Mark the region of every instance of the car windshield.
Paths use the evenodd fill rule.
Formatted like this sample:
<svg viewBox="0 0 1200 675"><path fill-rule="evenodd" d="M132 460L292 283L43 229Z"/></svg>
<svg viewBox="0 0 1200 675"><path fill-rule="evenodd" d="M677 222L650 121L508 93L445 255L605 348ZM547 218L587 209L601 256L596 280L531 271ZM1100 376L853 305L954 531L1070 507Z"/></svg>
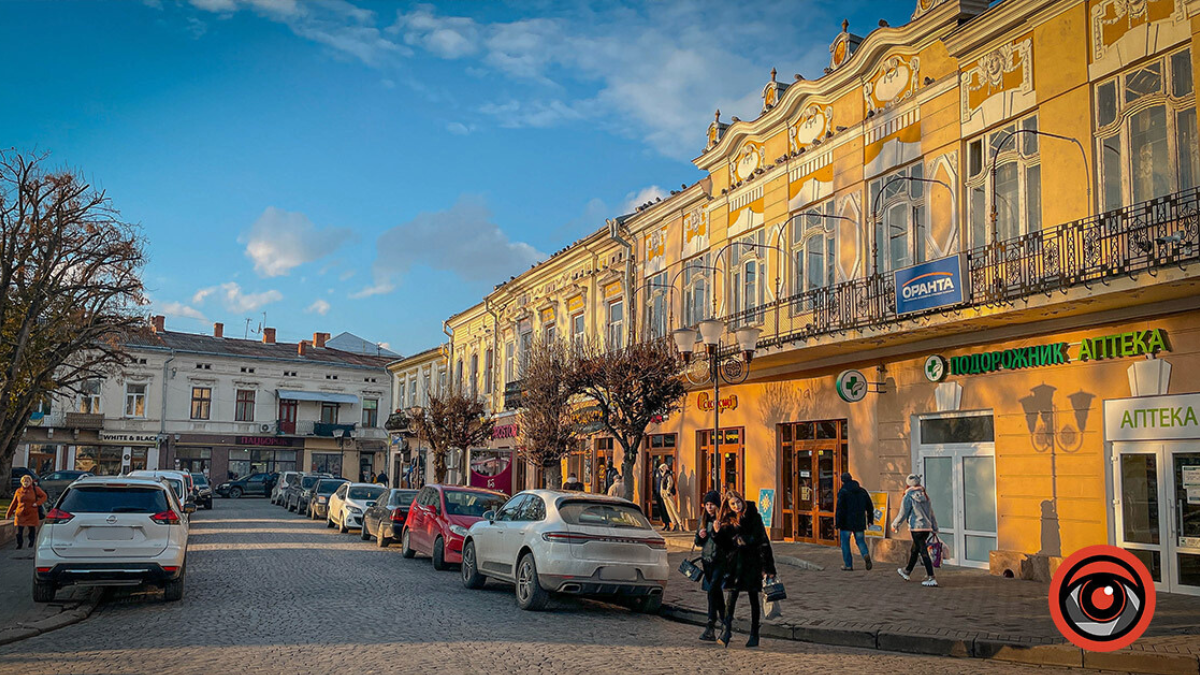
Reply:
<svg viewBox="0 0 1200 675"><path fill-rule="evenodd" d="M208 486L208 482L207 478L202 474L193 474L192 479L196 485L201 486Z"/></svg>
<svg viewBox="0 0 1200 675"><path fill-rule="evenodd" d="M160 513L169 509L168 501L164 490L151 487L132 486L124 487L100 486L82 486L68 489L58 505L58 509L71 513L144 513L153 514Z"/></svg>
<svg viewBox="0 0 1200 675"><path fill-rule="evenodd" d="M392 495L390 504L393 506L399 506L408 507L419 492L415 490L395 491Z"/></svg>
<svg viewBox="0 0 1200 675"><path fill-rule="evenodd" d="M341 480L336 480L322 479L317 483L316 490L318 494L326 495L331 494L338 489L339 486L349 481Z"/></svg>
<svg viewBox="0 0 1200 675"><path fill-rule="evenodd" d="M184 483L181 479L165 477L164 479L172 488L177 496L181 501L184 499L185 487Z"/></svg>
<svg viewBox="0 0 1200 675"><path fill-rule="evenodd" d="M384 492L384 488L368 487L364 486L362 487L355 487L348 490L347 498L355 500L377 500Z"/></svg>
<svg viewBox="0 0 1200 675"><path fill-rule="evenodd" d="M465 516L482 518L483 514L490 510L498 509L504 502L506 498L496 494L457 490L445 490L445 497L447 515Z"/></svg>
<svg viewBox="0 0 1200 675"><path fill-rule="evenodd" d="M306 476L301 479L300 486L303 489L308 489L313 487L320 478L313 476Z"/></svg>
<svg viewBox="0 0 1200 675"><path fill-rule="evenodd" d="M635 508L616 504L592 502L569 502L559 507L559 512L564 521L572 525L597 526L605 527L639 529L652 529L651 525L642 513Z"/></svg>

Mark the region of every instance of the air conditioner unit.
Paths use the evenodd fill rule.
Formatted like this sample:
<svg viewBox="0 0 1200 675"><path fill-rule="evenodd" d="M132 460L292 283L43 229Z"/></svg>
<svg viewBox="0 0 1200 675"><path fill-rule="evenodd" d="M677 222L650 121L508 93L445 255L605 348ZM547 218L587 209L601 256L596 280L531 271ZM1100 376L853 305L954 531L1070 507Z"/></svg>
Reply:
<svg viewBox="0 0 1200 675"><path fill-rule="evenodd" d="M264 423L260 425L260 431L263 433L267 433L271 431L272 425L268 423Z"/></svg>

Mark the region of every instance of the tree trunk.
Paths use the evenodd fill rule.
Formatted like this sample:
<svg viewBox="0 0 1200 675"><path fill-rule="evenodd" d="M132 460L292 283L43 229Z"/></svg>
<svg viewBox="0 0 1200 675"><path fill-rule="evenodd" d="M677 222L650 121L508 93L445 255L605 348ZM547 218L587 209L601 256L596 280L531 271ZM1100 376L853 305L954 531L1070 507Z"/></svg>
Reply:
<svg viewBox="0 0 1200 675"><path fill-rule="evenodd" d="M634 501L635 483L634 477L635 473L636 454L632 459L630 453L626 452L623 458L622 469L622 474L624 481L624 494L621 496L630 501Z"/></svg>
<svg viewBox="0 0 1200 675"><path fill-rule="evenodd" d="M18 444L15 440L7 446L0 450L0 482L0 498L10 498L13 492L11 484L11 472L16 449Z"/></svg>
<svg viewBox="0 0 1200 675"><path fill-rule="evenodd" d="M543 464L545 488L551 490L560 490L562 486L562 465L561 460L555 460Z"/></svg>
<svg viewBox="0 0 1200 675"><path fill-rule="evenodd" d="M445 482L447 468L446 463L445 451L433 450L434 461L435 483L441 484Z"/></svg>

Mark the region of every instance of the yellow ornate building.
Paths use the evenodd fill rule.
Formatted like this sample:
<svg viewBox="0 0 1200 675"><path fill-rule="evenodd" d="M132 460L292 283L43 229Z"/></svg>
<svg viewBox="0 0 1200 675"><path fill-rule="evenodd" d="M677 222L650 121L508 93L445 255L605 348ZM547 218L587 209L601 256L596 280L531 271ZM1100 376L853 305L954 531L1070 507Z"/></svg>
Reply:
<svg viewBox="0 0 1200 675"><path fill-rule="evenodd" d="M920 0L909 24L857 35L845 23L830 45L830 65L819 79L770 77L756 120L712 121L696 164L706 175L696 183L622 218L493 291L481 304L450 319L452 370L503 410L505 388L519 393L519 355L534 335L596 335L612 344L720 318L728 328L761 328L749 378L713 393L698 369L684 410L658 424L635 479L642 501L651 466L665 461L676 467L684 518L694 518L715 471L723 484L771 501L772 534L783 538L833 543L833 508L842 472L848 471L875 495L884 519L894 518L908 473L921 474L929 488L953 563L1041 577L1060 557L1089 544L1112 543L1132 550L1147 563L1163 591L1200 593L1200 427L1192 411L1200 407L1197 275L1200 251L1195 57L1200 3L1181 0L1007 0L990 8L983 0ZM596 435L567 464L593 489L603 488L600 466L612 441ZM711 455L715 407L721 411L720 456Z"/></svg>

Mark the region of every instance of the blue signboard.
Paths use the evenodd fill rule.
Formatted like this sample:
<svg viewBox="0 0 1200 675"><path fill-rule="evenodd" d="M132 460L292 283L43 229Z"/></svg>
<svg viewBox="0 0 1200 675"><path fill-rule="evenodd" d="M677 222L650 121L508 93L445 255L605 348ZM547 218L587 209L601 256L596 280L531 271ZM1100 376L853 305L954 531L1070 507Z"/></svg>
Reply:
<svg viewBox="0 0 1200 675"><path fill-rule="evenodd" d="M959 304L963 302L965 295L963 285L964 280L961 258L958 254L895 271L896 313L900 315Z"/></svg>
<svg viewBox="0 0 1200 675"><path fill-rule="evenodd" d="M772 526L775 495L775 489L760 489L758 504L758 511L765 527L769 530Z"/></svg>

